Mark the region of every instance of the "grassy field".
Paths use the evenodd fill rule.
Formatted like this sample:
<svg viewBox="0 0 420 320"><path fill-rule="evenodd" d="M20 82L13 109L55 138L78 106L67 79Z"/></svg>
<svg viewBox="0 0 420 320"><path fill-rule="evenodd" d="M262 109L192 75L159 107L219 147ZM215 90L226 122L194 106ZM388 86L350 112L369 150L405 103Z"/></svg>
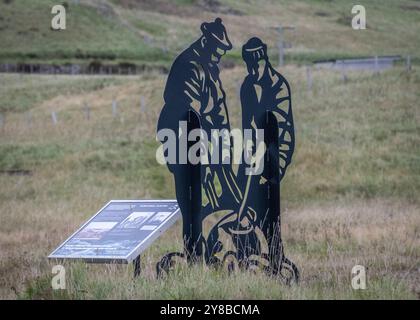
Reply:
<svg viewBox="0 0 420 320"><path fill-rule="evenodd" d="M25 116L28 112L8 112L0 137L0 170L21 169L33 171L31 176L0 175L1 200L0 253L1 296L8 298L306 298L386 298L399 299L419 297L420 217L420 179L419 74L415 71L409 74L398 68L376 76L369 73L351 73L347 82L343 82L338 72L314 70L314 87L312 93L306 90L305 67L287 66L283 71L293 87L297 141L296 155L282 186L283 234L286 252L302 270L302 284L290 288L263 276L240 273L230 277L225 272L182 266L166 280L155 280L154 265L167 250L181 250L181 231L179 222L150 247L143 260L144 274L133 283L131 266L120 266L68 264L68 289L64 293L50 290L51 264L45 256L106 202L115 199L174 198L171 173L155 161L156 143L154 139L155 124L162 102L162 92L165 76L157 74L127 77L57 76L56 80L65 87L77 80L104 84L100 89L93 86L63 92L53 97L43 96L42 102L28 107L32 115L30 124ZM235 83L245 75L242 67L221 73L227 89L233 124L238 126L240 112ZM32 86L43 87L54 81L52 76L35 76L1 75L2 87L32 90ZM350 285L350 271L355 264L367 266L368 288L364 291L354 291ZM119 114L113 118L111 104L112 99L118 100ZM82 108L85 102L91 106L91 118L87 121ZM146 98L146 110L141 112L140 95ZM57 126L51 122L51 110L57 113Z"/></svg>
<svg viewBox="0 0 420 320"><path fill-rule="evenodd" d="M282 229L286 254L301 270L301 284L289 287L262 275L240 272L229 276L225 271L182 265L166 279L156 280L155 264L167 251L182 250L181 225L179 221L146 251L142 260L142 276L133 281L131 265L93 265L66 263L67 291L51 290L52 264L46 256L110 199L173 199L175 195L171 173L156 162L156 122L163 103L162 93L167 76L157 71L135 76L53 75L0 74L0 299L107 299L112 298L143 299L157 298L170 299L256 299L420 299L420 90L419 59L420 5L418 1L366 1L368 30L355 32L350 28L351 8L345 0L258 1L150 0L87 0L78 5L68 0L68 30L56 33L50 30L50 8L55 1L0 0L0 62L89 63L96 60L106 63L133 62L140 64L168 66L176 54L197 36L200 22L222 16L235 47L229 58L236 62L233 68L222 68L221 75L227 96L232 127L240 127L241 117L237 89L246 74L240 58L240 46L251 36L260 36L269 44L271 60L276 61L276 33L269 28L279 23L296 26L295 31L285 33L286 40L293 43L286 56L287 65L280 70L291 83L296 130L296 152L281 187ZM313 69L313 90L307 90L305 63L322 58L375 55L410 54L413 58L413 70L407 73L401 65L377 75L370 72L349 72L345 82L339 72ZM367 290L352 290L351 269L356 263L367 267ZM28 175L10 175L9 170L27 170ZM112 100L118 101L118 113L113 115ZM90 108L90 119L84 111L86 103ZM57 124L52 122L52 111L56 114ZM140 102L143 95L145 103L144 111Z"/></svg>

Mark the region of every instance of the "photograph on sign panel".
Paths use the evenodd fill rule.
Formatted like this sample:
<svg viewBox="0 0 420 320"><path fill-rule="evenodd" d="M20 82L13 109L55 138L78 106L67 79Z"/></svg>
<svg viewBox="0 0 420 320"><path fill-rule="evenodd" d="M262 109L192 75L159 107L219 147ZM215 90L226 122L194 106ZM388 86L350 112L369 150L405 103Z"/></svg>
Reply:
<svg viewBox="0 0 420 320"><path fill-rule="evenodd" d="M140 227L153 213L154 212L132 212L126 219L122 221L118 228L129 229L136 229Z"/></svg>
<svg viewBox="0 0 420 320"><path fill-rule="evenodd" d="M118 222L91 222L77 234L75 238L80 239L94 240L98 240L102 238L105 234L115 226Z"/></svg>
<svg viewBox="0 0 420 320"><path fill-rule="evenodd" d="M161 223L167 219L171 213L172 212L159 212L153 216L149 221L148 219L148 223Z"/></svg>

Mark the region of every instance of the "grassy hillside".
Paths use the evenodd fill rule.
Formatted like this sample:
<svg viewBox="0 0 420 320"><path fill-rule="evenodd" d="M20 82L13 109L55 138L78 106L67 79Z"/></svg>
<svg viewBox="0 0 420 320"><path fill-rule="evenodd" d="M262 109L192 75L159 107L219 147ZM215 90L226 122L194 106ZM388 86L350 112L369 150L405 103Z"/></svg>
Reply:
<svg viewBox="0 0 420 320"><path fill-rule="evenodd" d="M65 62L85 60L111 60L122 59L150 63L155 62L159 63L168 58L161 49L146 45L143 37L134 30L124 25L111 5L102 5L87 1L75 4L71 1L66 2L67 11L67 27L65 31L55 31L51 29L51 8L58 2L51 0L44 0L40 1L22 1L0 2L0 40L2 44L0 51L0 58L4 61L24 61Z"/></svg>
<svg viewBox="0 0 420 320"><path fill-rule="evenodd" d="M208 1L202 0L153 1L149 0L86 0L79 3L69 0L64 2L67 8L67 30L58 32L50 29L52 4L58 4L52 0L1 0L0 8L0 61L7 62L13 61L74 62L98 60L110 62L132 61L141 64L168 65L171 59L197 36L201 22L221 16L225 22L235 47L230 56L237 60L240 56L240 46L250 37L256 35L264 38L275 54L277 37L272 27L279 25L292 25L297 29L285 32L285 39L294 46L287 50L287 61L304 62L320 59L340 57L391 54L412 55L415 62L419 60L420 5L418 1L372 0L365 2L368 29L363 31L351 30L351 4L344 0L291 1L287 0Z"/></svg>

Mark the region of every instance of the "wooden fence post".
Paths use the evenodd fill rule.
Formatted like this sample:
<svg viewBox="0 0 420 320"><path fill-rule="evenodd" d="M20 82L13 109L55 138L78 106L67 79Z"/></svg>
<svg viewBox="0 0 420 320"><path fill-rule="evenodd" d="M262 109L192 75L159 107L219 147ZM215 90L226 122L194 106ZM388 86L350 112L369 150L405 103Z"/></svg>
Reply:
<svg viewBox="0 0 420 320"><path fill-rule="evenodd" d="M409 72L411 71L411 56L409 55L407 55L406 60L406 71Z"/></svg>
<svg viewBox="0 0 420 320"><path fill-rule="evenodd" d="M307 87L307 90L310 91L312 90L312 70L311 66L307 65L306 68Z"/></svg>

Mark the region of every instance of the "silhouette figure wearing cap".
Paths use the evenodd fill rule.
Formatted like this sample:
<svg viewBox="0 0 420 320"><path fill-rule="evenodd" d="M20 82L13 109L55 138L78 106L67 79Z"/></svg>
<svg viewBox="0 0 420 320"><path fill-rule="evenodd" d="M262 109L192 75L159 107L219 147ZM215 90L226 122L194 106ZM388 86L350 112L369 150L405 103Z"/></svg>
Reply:
<svg viewBox="0 0 420 320"><path fill-rule="evenodd" d="M202 129L206 131L209 141L212 129L226 129L230 131L230 125L226 102L226 97L219 75L219 69L218 64L221 58L232 46L221 19L217 18L214 22L206 22L201 25L202 35L176 58L171 68L164 92L164 103L158 122L158 130L170 128L175 131L177 138L177 146L179 146L179 120L185 120L187 112L193 111L198 115ZM209 159L212 155L211 152L219 152L219 164L212 164L210 160L204 165L204 175L202 179L202 184L208 203L203 209L203 218L218 209L237 206L241 200L242 196L241 191L236 182L236 178L230 161L223 162L226 155L221 152L222 148L214 146L209 152ZM177 163L167 165L174 176L177 200L182 212L187 212L186 207L189 201L189 196L185 189L185 175L188 174L187 165L178 163L179 156L179 147L176 152ZM226 142L226 138L230 140L230 136L221 136L219 140L219 146ZM217 192L215 180L220 183L221 192ZM232 160L232 152L229 148L230 158ZM184 230L190 226L184 224Z"/></svg>
<svg viewBox="0 0 420 320"><path fill-rule="evenodd" d="M283 178L287 167L290 163L294 148L294 133L290 89L289 85L284 77L271 66L267 53L267 46L258 38L254 37L248 40L242 48L242 57L246 64L248 73L243 82L240 93L242 112L242 127L252 131L252 142L249 153L254 159L258 159L257 152L265 156L257 144L257 129L266 129L266 111L272 111L277 120L279 131L279 180ZM225 208L234 210L229 212L213 227L207 240L209 247L223 247L218 241L220 230L230 235L235 246L237 252L226 252L223 261L230 255L235 257L239 264L248 267L254 264L266 265L270 258L263 252L262 241L257 230L261 230L265 236L269 233L269 229L267 216L269 208L267 199L269 190L267 181L273 179L268 168L264 168L260 175L251 170L248 175L246 169L254 165L243 155L242 161L239 167L236 181L243 191L242 204L238 211L235 207ZM283 254L282 245L278 235L268 242L268 245L277 245L280 258L287 265L294 266ZM268 266L266 270L271 270Z"/></svg>
<svg viewBox="0 0 420 320"><path fill-rule="evenodd" d="M266 121L267 111L271 111L276 117L279 129L279 148L278 152L279 158L279 183L284 176L287 168L291 161L295 143L294 134L292 109L290 88L288 83L284 77L272 67L267 55L267 46L258 38L255 37L248 40L242 47L242 56L247 66L248 74L244 80L240 91L242 111L242 125L243 129L252 129L253 135L253 144L250 153L255 155L256 149L256 130L266 128ZM268 227L265 222L268 211L267 201L268 197L267 181L272 178L265 167L261 175L247 175L246 170L247 164L243 161L238 170L238 181L240 185L244 185L249 181L249 193L253 195L247 199L247 205L257 213L255 222L255 227L261 228L265 234Z"/></svg>

